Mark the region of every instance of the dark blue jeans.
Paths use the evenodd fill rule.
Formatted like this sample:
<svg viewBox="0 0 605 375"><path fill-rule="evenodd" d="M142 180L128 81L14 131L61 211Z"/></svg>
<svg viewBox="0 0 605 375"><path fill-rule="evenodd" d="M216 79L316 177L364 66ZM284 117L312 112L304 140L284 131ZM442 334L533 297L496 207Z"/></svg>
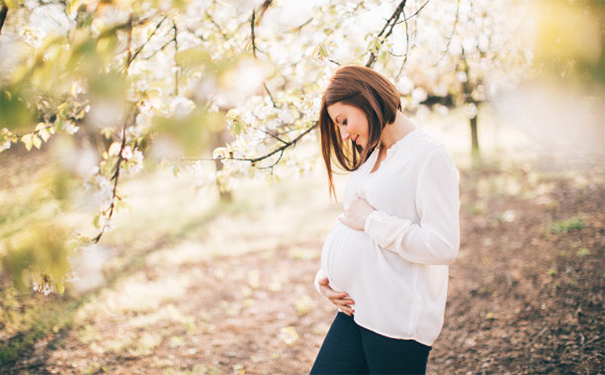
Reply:
<svg viewBox="0 0 605 375"><path fill-rule="evenodd" d="M424 345L413 340L394 339L380 335L357 325L352 318L339 311L321 347L311 371L311 375L326 374L425 374L428 356L432 347Z"/></svg>

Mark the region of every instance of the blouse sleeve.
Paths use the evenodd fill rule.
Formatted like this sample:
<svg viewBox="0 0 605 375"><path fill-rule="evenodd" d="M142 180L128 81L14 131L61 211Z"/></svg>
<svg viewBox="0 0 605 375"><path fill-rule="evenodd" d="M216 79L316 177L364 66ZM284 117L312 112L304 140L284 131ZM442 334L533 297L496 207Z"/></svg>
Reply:
<svg viewBox="0 0 605 375"><path fill-rule="evenodd" d="M323 269L320 268L316 274L315 278L314 279L314 285L317 291L321 294L319 282L326 277L324 271L323 273Z"/></svg>
<svg viewBox="0 0 605 375"><path fill-rule="evenodd" d="M396 253L409 262L424 264L451 264L457 255L460 241L459 212L460 205L459 196L459 173L449 155L445 150L439 149L431 154L421 171L417 182L415 203L419 218L419 223L410 219L392 216L382 211L375 211L369 215L366 221L364 230L380 247Z"/></svg>

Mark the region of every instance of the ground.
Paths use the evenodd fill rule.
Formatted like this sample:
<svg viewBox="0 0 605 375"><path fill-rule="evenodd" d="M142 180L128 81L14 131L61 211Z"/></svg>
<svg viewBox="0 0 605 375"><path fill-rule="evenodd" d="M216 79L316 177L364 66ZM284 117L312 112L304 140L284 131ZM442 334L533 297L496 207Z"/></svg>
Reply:
<svg viewBox="0 0 605 375"><path fill-rule="evenodd" d="M34 299L37 305L48 306L47 320L53 322L28 345L23 344L16 355L1 362L2 374L284 374L307 374L335 312L333 307L313 289L312 281L318 266L322 242L339 212L338 205L329 202L323 180L308 178L271 187L257 186L243 188L232 203L199 203L204 199L152 188L151 179L143 185L132 184L133 213L123 212L115 231L102 240L105 285L87 293L43 296L24 293L12 297L16 300ZM492 164L461 170L462 240L459 256L451 268L445 326L430 355L428 374L604 374L604 345L605 174L600 170L543 172L528 166ZM11 320L0 324L0 345L14 344L27 333L10 331ZM180 196L181 201L161 202L164 195ZM146 221L164 217L164 222ZM152 202L144 194L157 196Z"/></svg>

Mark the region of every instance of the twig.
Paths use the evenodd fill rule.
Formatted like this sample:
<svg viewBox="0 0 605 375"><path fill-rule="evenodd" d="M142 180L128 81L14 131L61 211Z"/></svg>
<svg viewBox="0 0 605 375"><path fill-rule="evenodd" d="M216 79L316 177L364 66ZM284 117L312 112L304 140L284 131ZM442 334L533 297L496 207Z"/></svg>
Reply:
<svg viewBox="0 0 605 375"><path fill-rule="evenodd" d="M113 184L111 202L108 208L103 211L103 216L106 218L100 231L96 237L92 239L92 243L98 243L101 238L106 231L108 229L115 210L116 202L122 199L117 195L117 191L122 163L124 159L123 155L126 145L126 129L131 118L127 117L123 125L122 132L122 139L114 173L111 178ZM128 55L127 64L124 70L124 74L128 74L128 70L130 65L131 57L132 29L132 15L129 20L130 22L129 35L127 45Z"/></svg>
<svg viewBox="0 0 605 375"><path fill-rule="evenodd" d="M171 38L169 41L168 41L164 44L160 48L156 50L151 54L147 56L143 57L143 58L147 60L150 59L158 53L162 51L169 45L174 42L173 41Z"/></svg>
<svg viewBox="0 0 605 375"><path fill-rule="evenodd" d="M176 59L178 52L178 38L177 40L178 33L178 29L175 21L172 18L173 26L172 28L174 33L173 40L175 47L175 49L174 58L177 69L175 69L175 95L177 95L178 97L179 91L178 85L179 83L179 72L177 58Z"/></svg>
<svg viewBox="0 0 605 375"><path fill-rule="evenodd" d="M228 158L232 160L247 161L252 163L256 163L260 161L264 160L294 145L301 139L310 132L318 126L317 122L307 129L292 140L286 143L282 146L264 155L254 158Z"/></svg>
<svg viewBox="0 0 605 375"><path fill-rule="evenodd" d="M423 8L427 5L430 0L427 0L418 10L409 17L404 19L406 21L418 15Z"/></svg>
<svg viewBox="0 0 605 375"><path fill-rule="evenodd" d="M164 21L166 20L167 16L164 16L156 26L155 28L149 36L147 40L137 49L131 58L128 63L130 65L134 59L136 59L140 53L141 53L144 48L150 41L159 29Z"/></svg>
<svg viewBox="0 0 605 375"><path fill-rule="evenodd" d="M447 52L449 49L459 21L460 1L461 0L458 0L454 23L452 29L451 33L443 53L440 58L433 66L437 66L447 54Z"/></svg>
<svg viewBox="0 0 605 375"><path fill-rule="evenodd" d="M114 213L116 201L121 199L117 194L117 190L120 174L120 170L121 164L124 159L123 154L126 144L126 131L127 123L124 123L123 127L122 136L122 140L116 164L115 171L111 179L115 183L113 184L111 202L109 206L103 213L107 215L105 221L101 230L96 237L92 239L92 243L98 243L108 227Z"/></svg>
<svg viewBox="0 0 605 375"><path fill-rule="evenodd" d="M260 5L258 13L258 18L256 9L253 9L251 18L250 22L251 28L251 38L252 50L254 58L258 58L257 57L256 51L259 50L256 45L255 27L259 25L265 13L272 4L273 0L266 0Z"/></svg>
<svg viewBox="0 0 605 375"><path fill-rule="evenodd" d="M380 32L376 37L376 39L381 38L384 34L384 39L380 40L376 51L371 51L370 56L368 60L365 65L367 67L372 67L376 60L376 54L380 49L384 43L384 42L391 34L393 30L396 25L399 18L403 12L405 5L407 0L402 0L385 24L383 28Z"/></svg>
<svg viewBox="0 0 605 375"><path fill-rule="evenodd" d="M300 25L294 28L294 29L296 32L300 32L302 29L313 21L314 17L312 17Z"/></svg>
<svg viewBox="0 0 605 375"><path fill-rule="evenodd" d="M272 103L274 108L279 108L279 107L276 103L271 93L266 84L266 82L263 82L263 85L265 90L269 96L270 99Z"/></svg>
<svg viewBox="0 0 605 375"><path fill-rule="evenodd" d="M271 151L263 155L257 157L251 158L224 157L216 158L206 158L184 159L180 159L183 161L194 161L205 160L210 161L223 160L244 161L249 162L254 164L269 158L278 153L283 153L288 148L295 145L299 141L312 131L318 127L318 122L315 123L290 141L285 142L282 146Z"/></svg>
<svg viewBox="0 0 605 375"><path fill-rule="evenodd" d="M408 18L405 17L405 12L403 12L404 21L406 33L406 50L405 54L404 59L398 72L395 78L395 81L398 81L403 71L408 59L409 53L410 38L409 31Z"/></svg>
<svg viewBox="0 0 605 375"><path fill-rule="evenodd" d="M251 27L251 39L252 49L253 55L256 60L257 56L256 53L255 34L255 9L254 11L253 9L250 23Z"/></svg>
<svg viewBox="0 0 605 375"><path fill-rule="evenodd" d="M23 134L21 135L13 133L14 135L15 136L20 139L25 136L28 135L37 135L44 130L46 130L52 128L56 126L54 123L52 123L28 133Z"/></svg>
<svg viewBox="0 0 605 375"><path fill-rule="evenodd" d="M127 51L127 63L123 71L127 74L132 61L132 52L131 48L132 44L132 13L129 19L129 23L130 27L128 29Z"/></svg>
<svg viewBox="0 0 605 375"><path fill-rule="evenodd" d="M283 156L285 150L281 150L279 153L279 157L277 158L275 162L268 166L261 167L258 169L271 169L273 174L273 170L276 165L280 162Z"/></svg>
<svg viewBox="0 0 605 375"><path fill-rule="evenodd" d="M283 144L288 144L288 142L279 137L279 136L268 131L263 129L257 128L251 125L249 125L247 126L254 130L259 131L273 138Z"/></svg>
<svg viewBox="0 0 605 375"><path fill-rule="evenodd" d="M208 18L213 26L218 29L219 32L225 40L227 40L231 37L224 32L222 28L214 19L207 10L206 12L206 16L207 14Z"/></svg>
<svg viewBox="0 0 605 375"><path fill-rule="evenodd" d="M265 13L272 4L273 2L273 0L265 0L262 5L261 3L260 9L260 12L257 23L258 22L259 24L261 20Z"/></svg>
<svg viewBox="0 0 605 375"><path fill-rule="evenodd" d="M156 15L153 15L146 18L139 19L135 19L131 16L127 22L120 24L114 25L102 31L97 38L96 37L97 42L113 34L118 31L131 28L140 26L145 24L149 22Z"/></svg>

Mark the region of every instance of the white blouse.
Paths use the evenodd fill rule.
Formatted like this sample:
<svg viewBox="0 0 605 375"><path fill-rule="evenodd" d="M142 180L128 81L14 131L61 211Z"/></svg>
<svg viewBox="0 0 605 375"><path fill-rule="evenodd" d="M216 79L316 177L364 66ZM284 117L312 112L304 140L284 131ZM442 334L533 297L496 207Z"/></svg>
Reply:
<svg viewBox="0 0 605 375"><path fill-rule="evenodd" d="M354 301L354 318L357 324L384 336L401 339L413 339L425 345L432 345L442 329L447 292L449 264L453 262L458 252L460 239L459 218L459 173L446 149L423 129L417 128L390 147L379 168L371 174L378 155L377 148L362 166L351 174L344 193L343 202L346 209L355 198L362 197L377 210L367 217L364 231L353 230L339 221L326 238L321 255L321 268L317 274L315 281L327 276L332 289L348 293Z"/></svg>

